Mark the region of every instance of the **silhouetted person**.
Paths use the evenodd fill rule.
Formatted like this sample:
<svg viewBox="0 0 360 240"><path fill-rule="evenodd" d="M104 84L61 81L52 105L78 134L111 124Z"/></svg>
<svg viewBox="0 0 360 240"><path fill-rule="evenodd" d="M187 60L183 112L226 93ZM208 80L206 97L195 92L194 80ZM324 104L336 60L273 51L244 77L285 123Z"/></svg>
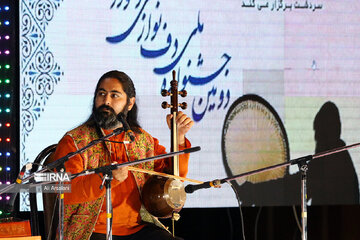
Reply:
<svg viewBox="0 0 360 240"><path fill-rule="evenodd" d="M352 160L347 150L342 152L312 160L309 165L307 184L308 188L308 199L312 199L312 205L327 204L359 204L359 191L357 175ZM344 146L346 145L344 141L340 139L341 131L341 123L338 109L334 103L330 102L326 102L320 109L315 118L313 126L314 127L316 144L315 153L319 153L328 150Z"/></svg>

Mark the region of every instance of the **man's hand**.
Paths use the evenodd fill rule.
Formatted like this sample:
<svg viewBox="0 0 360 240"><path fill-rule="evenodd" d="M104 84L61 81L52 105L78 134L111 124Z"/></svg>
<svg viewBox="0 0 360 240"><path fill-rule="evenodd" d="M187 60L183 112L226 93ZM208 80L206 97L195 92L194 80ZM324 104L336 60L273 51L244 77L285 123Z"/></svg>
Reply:
<svg viewBox="0 0 360 240"><path fill-rule="evenodd" d="M178 129L179 140L179 144L182 145L186 144L185 143L185 135L190 129L194 124L193 120L181 111L180 110L177 114L176 121ZM166 117L167 123L169 127L169 130L171 127L171 120L173 116L172 114L168 114Z"/></svg>
<svg viewBox="0 0 360 240"><path fill-rule="evenodd" d="M120 182L122 182L126 180L128 176L128 167L121 167L115 170L112 170L113 178L119 181Z"/></svg>

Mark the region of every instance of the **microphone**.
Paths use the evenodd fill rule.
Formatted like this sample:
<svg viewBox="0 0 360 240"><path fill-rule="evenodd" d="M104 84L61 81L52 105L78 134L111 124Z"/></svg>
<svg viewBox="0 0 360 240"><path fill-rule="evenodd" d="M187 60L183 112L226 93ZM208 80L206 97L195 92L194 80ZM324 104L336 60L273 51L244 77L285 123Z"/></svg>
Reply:
<svg viewBox="0 0 360 240"><path fill-rule="evenodd" d="M5 205L5 211L9 213L12 213L14 210L16 197L17 197L18 192L14 192L9 195L6 195L10 197L10 199ZM21 184L26 171L30 171L32 169L33 165L32 163L26 163L22 168L15 182L15 184Z"/></svg>
<svg viewBox="0 0 360 240"><path fill-rule="evenodd" d="M205 183L193 185L194 184L188 184L185 188L185 192L188 193L192 193L197 190L201 189L212 188L210 187L220 188L221 186L221 181L217 179L216 180L204 182Z"/></svg>
<svg viewBox="0 0 360 240"><path fill-rule="evenodd" d="M132 143L135 139L134 133L131 131L130 127L125 119L125 114L121 112L117 115L117 120L121 122L123 126L124 130L128 135L130 138L130 139Z"/></svg>
<svg viewBox="0 0 360 240"><path fill-rule="evenodd" d="M22 183L22 179L26 171L28 171L32 169L33 168L33 164L32 163L28 163L24 165L21 170L15 182L18 184L21 184Z"/></svg>
<svg viewBox="0 0 360 240"><path fill-rule="evenodd" d="M197 147L187 148L189 149L184 149L183 151L185 154L194 152L202 150L201 149L201 147L199 146L195 146Z"/></svg>

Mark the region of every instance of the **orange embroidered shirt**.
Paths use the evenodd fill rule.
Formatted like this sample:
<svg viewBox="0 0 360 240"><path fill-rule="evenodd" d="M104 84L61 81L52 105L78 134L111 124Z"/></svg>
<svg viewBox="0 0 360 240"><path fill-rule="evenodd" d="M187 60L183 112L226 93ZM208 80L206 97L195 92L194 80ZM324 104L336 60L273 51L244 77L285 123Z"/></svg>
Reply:
<svg viewBox="0 0 360 240"><path fill-rule="evenodd" d="M130 171L128 177L123 183L113 179L111 186L112 191L111 193L113 209L113 223L112 227L113 235L130 235L140 230L144 225L141 221L140 213L141 201L139 192L134 177ZM65 194L64 200L65 204L74 204L97 199L105 194L105 187L100 189L102 180L98 174L91 174L93 175L84 176L73 179L71 183L71 193ZM77 150L73 140L68 134L60 140L55 153L54 159L60 158L69 153ZM111 161L119 163L127 162L127 158L123 144L115 143L111 143ZM76 155L65 163L66 172L77 173L84 170L83 160L80 155ZM104 201L95 226L94 232L106 234L106 202ZM180 157L180 176L185 177L187 173L188 166L189 154L182 154ZM170 160L156 160L154 164L154 170L160 172L168 166ZM158 155L166 153L164 146L160 145L158 139L154 138L154 154ZM124 140L124 133L111 138L111 140L120 142ZM191 147L189 142L186 138L185 146L179 146L179 150ZM107 134L111 131L103 131Z"/></svg>

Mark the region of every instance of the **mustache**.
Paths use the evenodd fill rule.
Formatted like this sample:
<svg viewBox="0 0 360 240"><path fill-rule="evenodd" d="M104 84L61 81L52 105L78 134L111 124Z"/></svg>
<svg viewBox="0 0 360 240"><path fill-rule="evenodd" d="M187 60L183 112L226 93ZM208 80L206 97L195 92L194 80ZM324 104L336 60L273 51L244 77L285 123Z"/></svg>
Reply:
<svg viewBox="0 0 360 240"><path fill-rule="evenodd" d="M107 110L113 113L114 114L116 114L114 109L109 106L105 105L101 105L101 106L97 108L97 112L98 110L99 112L105 110Z"/></svg>

